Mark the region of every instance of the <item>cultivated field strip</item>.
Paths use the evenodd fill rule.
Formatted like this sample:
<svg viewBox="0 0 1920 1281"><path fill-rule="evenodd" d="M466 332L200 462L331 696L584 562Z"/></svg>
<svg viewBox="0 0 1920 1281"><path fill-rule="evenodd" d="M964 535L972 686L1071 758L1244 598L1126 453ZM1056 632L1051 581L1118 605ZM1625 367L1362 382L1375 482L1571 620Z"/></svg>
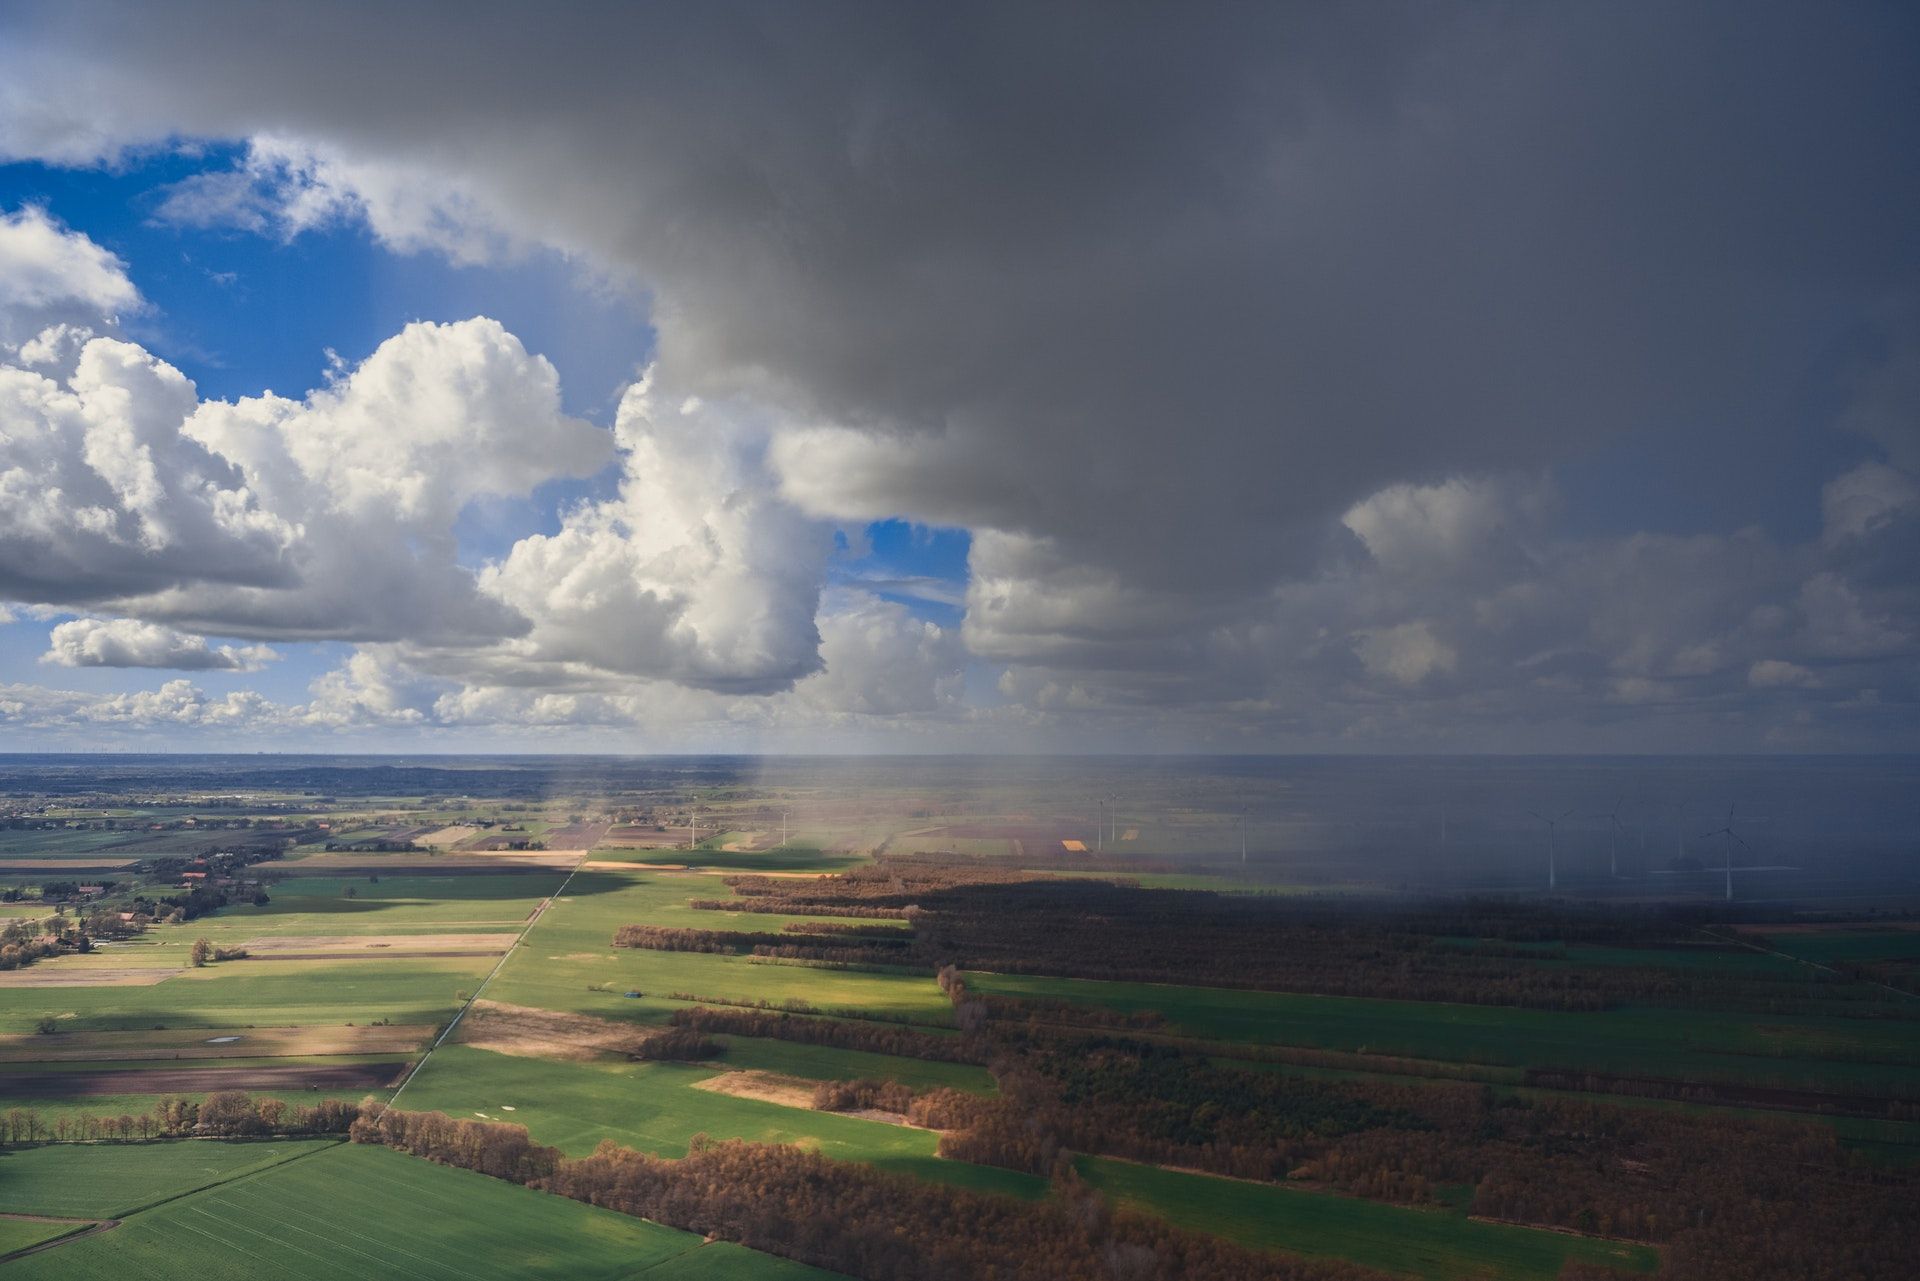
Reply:
<svg viewBox="0 0 1920 1281"><path fill-rule="evenodd" d="M113 1231L62 1245L9 1265L9 1277L96 1281L137 1276L163 1281L258 1281L262 1278L298 1278L304 1281L506 1281L515 1278L615 1281L637 1277L684 1281L732 1275L814 1281L830 1275L743 1251L709 1260L701 1237L380 1149L333 1144L305 1161L240 1177L128 1217Z"/></svg>

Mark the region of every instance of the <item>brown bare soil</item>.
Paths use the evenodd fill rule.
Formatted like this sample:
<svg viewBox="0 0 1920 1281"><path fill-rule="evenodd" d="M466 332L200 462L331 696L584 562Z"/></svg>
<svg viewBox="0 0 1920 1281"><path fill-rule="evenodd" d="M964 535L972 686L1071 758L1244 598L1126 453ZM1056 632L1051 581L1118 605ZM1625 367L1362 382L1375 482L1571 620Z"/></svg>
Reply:
<svg viewBox="0 0 1920 1281"><path fill-rule="evenodd" d="M591 849L605 838L610 828L606 823L593 824L576 824L552 829L545 836L544 843L553 848Z"/></svg>
<svg viewBox="0 0 1920 1281"><path fill-rule="evenodd" d="M457 1041L479 1048L522 1057L585 1061L631 1053L661 1030L586 1015L561 1013L481 999L473 1002L456 1035Z"/></svg>
<svg viewBox="0 0 1920 1281"><path fill-rule="evenodd" d="M692 1083L692 1088L738 1097L759 1100L797 1108L811 1108L817 1082L760 1070L724 1071L715 1076Z"/></svg>
<svg viewBox="0 0 1920 1281"><path fill-rule="evenodd" d="M517 869L567 869L582 857L583 850L550 850L546 851L464 851L439 855L405 854L386 855L344 852L314 854L276 868L284 874L437 874L456 875L491 874Z"/></svg>
<svg viewBox="0 0 1920 1281"><path fill-rule="evenodd" d="M380 1026L310 1026L251 1028L230 1032L204 1028L127 1031L92 1031L0 1036L0 1063L177 1060L383 1054L411 1054L436 1030L429 1025L384 1025Z"/></svg>
<svg viewBox="0 0 1920 1281"><path fill-rule="evenodd" d="M77 856L66 858L0 858L0 872L25 871L73 871L126 868L138 860L130 858L97 858L86 856Z"/></svg>
<svg viewBox="0 0 1920 1281"><path fill-rule="evenodd" d="M311 959L466 957L501 955L510 949L518 937L517 933L463 933L455 934L404 934L349 936L270 936L250 940L241 945L253 957L278 960Z"/></svg>
<svg viewBox="0 0 1920 1281"><path fill-rule="evenodd" d="M154 985L185 972L181 968L105 966L74 964L70 958L51 958L20 969L0 972L0 988L128 987Z"/></svg>
<svg viewBox="0 0 1920 1281"><path fill-rule="evenodd" d="M616 827L611 829L597 845L602 848L621 848L650 849L673 848L684 841L684 831L663 830L647 827Z"/></svg>
<svg viewBox="0 0 1920 1281"><path fill-rule="evenodd" d="M319 1066L153 1069L130 1071L27 1073L0 1073L0 1090L12 1097L83 1097L142 1094L200 1094L226 1090L260 1090L283 1091L316 1090L341 1091L385 1088L406 1065L397 1061L384 1063Z"/></svg>

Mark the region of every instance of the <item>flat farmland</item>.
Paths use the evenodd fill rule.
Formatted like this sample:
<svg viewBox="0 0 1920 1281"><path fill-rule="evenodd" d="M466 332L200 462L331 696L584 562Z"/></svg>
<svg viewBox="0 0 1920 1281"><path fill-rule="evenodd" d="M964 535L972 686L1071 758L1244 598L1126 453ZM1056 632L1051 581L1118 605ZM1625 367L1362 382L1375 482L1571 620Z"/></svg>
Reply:
<svg viewBox="0 0 1920 1281"><path fill-rule="evenodd" d="M579 873L568 886L568 900L581 905L580 919L590 914L606 927L608 938L622 924L649 924L693 929L768 932L783 930L788 924L809 926L831 921L901 930L903 937L911 932L906 922L886 919L777 914L693 908L691 901L740 901L726 882L727 874L639 872L629 873L595 870Z"/></svg>
<svg viewBox="0 0 1920 1281"><path fill-rule="evenodd" d="M210 1141L196 1140L107 1145L57 1145L0 1151L0 1212L94 1218L122 1216L140 1207L334 1146L335 1140L293 1140Z"/></svg>
<svg viewBox="0 0 1920 1281"><path fill-rule="evenodd" d="M411 1110L439 1110L455 1117L509 1121L527 1126L535 1139L581 1156L605 1138L657 1155L681 1157L695 1134L770 1143L796 1143L837 1159L856 1160L940 1182L1023 1195L1041 1195L1046 1181L1014 1172L942 1160L934 1155L938 1139L934 1132L726 1094L695 1086L720 1074L712 1066L672 1063L575 1064L497 1054L450 1044L437 1051L402 1092L399 1105Z"/></svg>
<svg viewBox="0 0 1920 1281"><path fill-rule="evenodd" d="M870 861L864 854L848 851L836 851L792 844L759 851L721 849L703 842L700 848L693 850L647 847L627 848L602 845L594 850L592 856L595 861L625 861L682 865L734 874L756 872L805 872L820 873L844 870Z"/></svg>
<svg viewBox="0 0 1920 1281"><path fill-rule="evenodd" d="M1176 1224L1259 1248L1345 1260L1392 1273L1438 1281L1496 1278L1506 1281L1551 1281L1572 1261L1641 1273L1655 1271L1659 1255L1649 1247L1470 1219L1454 1209L1406 1207L1276 1185L1251 1183L1101 1158L1082 1158L1077 1164L1084 1178L1121 1204L1163 1216Z"/></svg>
<svg viewBox="0 0 1920 1281"><path fill-rule="evenodd" d="M47 829L13 829L0 831L0 860L10 860L17 857L53 856L89 853L135 839L143 833L124 829L51 828Z"/></svg>
<svg viewBox="0 0 1920 1281"><path fill-rule="evenodd" d="M1587 1013L1040 977L975 974L968 981L985 993L1091 1004L1125 1012L1156 1011L1166 1016L1170 1030L1203 1038L1531 1068L1582 1070L1681 1080L1720 1080L1753 1086L1856 1093L1913 1092L1920 1055L1920 1021L1741 1015L1720 1012L1632 1007Z"/></svg>
<svg viewBox="0 0 1920 1281"><path fill-rule="evenodd" d="M403 1059L375 1062L332 1061L314 1064L269 1063L264 1065L229 1064L193 1067L172 1066L33 1072L10 1071L0 1074L0 1093L15 1099L85 1100L101 1097L199 1095L226 1090L276 1092L305 1091L337 1096L389 1089L405 1065Z"/></svg>
<svg viewBox="0 0 1920 1281"><path fill-rule="evenodd" d="M800 1280L831 1275L745 1251L709 1263L702 1237L374 1147L326 1144L305 1158L227 1181L128 1218L118 1228L11 1263L12 1275L86 1281L131 1277L255 1281L263 1275L411 1281L544 1277L612 1281L641 1274L666 1281L735 1275Z"/></svg>
<svg viewBox="0 0 1920 1281"><path fill-rule="evenodd" d="M983 1067L820 1046L761 1037L725 1036L715 1037L725 1048L715 1065L768 1072L815 1081L892 1080L916 1089L944 1087L984 1095L996 1092L992 1076Z"/></svg>
<svg viewBox="0 0 1920 1281"><path fill-rule="evenodd" d="M184 1027L225 1029L264 1026L363 1023L384 1019L395 1024L435 1024L451 1016L460 993L470 993L494 962L482 957L340 962L244 961L186 971L158 985L138 988L101 986L48 989L0 989L0 1032L29 1033L42 1018L52 1017L62 1031L102 1031Z"/></svg>
<svg viewBox="0 0 1920 1281"><path fill-rule="evenodd" d="M767 963L747 956L612 948L613 931L626 923L673 923L698 928L771 930L788 920L824 919L692 911L685 900L727 893L716 878L582 871L529 932L525 944L510 955L486 995L506 1003L660 1023L683 1004L668 998L674 991L738 1000L803 1001L815 1006L864 1010L881 1017L907 1018L938 1026L951 1025L951 1005L929 974L842 970ZM626 991L643 991L642 999L625 998Z"/></svg>
<svg viewBox="0 0 1920 1281"><path fill-rule="evenodd" d="M249 938L241 944L250 959L291 960L411 957L428 956L496 956L504 954L518 938L517 931L481 933L449 932L366 935L283 935Z"/></svg>
<svg viewBox="0 0 1920 1281"><path fill-rule="evenodd" d="M1781 932L1772 936L1772 947L1798 959L1824 964L1862 963L1879 961L1920 959L1920 930L1861 930L1804 931ZM1760 927L1758 932L1767 933L1767 927Z"/></svg>
<svg viewBox="0 0 1920 1281"><path fill-rule="evenodd" d="M217 915L164 931L170 940L178 939L188 946L196 936L234 945L275 937L501 932L518 932L538 905L565 881L564 873L541 872L447 877L434 876L328 877L292 877L269 886L270 902L262 907L244 903L224 909Z"/></svg>
<svg viewBox="0 0 1920 1281"><path fill-rule="evenodd" d="M86 1221L65 1221L36 1217L12 1218L0 1216L0 1257L83 1229L91 1225Z"/></svg>

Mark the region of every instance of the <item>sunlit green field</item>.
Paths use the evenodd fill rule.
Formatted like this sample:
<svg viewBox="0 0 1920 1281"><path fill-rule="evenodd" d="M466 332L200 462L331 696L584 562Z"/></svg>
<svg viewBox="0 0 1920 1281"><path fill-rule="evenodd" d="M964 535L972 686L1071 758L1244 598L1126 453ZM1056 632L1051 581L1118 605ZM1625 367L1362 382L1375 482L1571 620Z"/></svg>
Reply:
<svg viewBox="0 0 1920 1281"><path fill-rule="evenodd" d="M439 1110L452 1116L511 1121L527 1126L534 1138L579 1155L590 1151L603 1137L657 1155L682 1156L694 1135L775 1143L799 1143L836 1159L857 1160L935 1180L1032 1196L1044 1191L1045 1181L1016 1173L936 1159L936 1135L929 1131L728 1095L693 1087L717 1075L714 1067L679 1063L578 1064L500 1054L451 1044L436 1052L401 1094L399 1105L411 1110Z"/></svg>
<svg viewBox="0 0 1920 1281"><path fill-rule="evenodd" d="M141 1207L249 1172L262 1170L333 1145L333 1140L184 1141L131 1144L59 1145L0 1151L0 1212L98 1218L122 1216Z"/></svg>
<svg viewBox="0 0 1920 1281"><path fill-rule="evenodd" d="M364 1023L383 1018L408 1025L444 1022L457 1008L456 995L473 990L495 961L489 956L336 961L246 961L187 971L156 985L41 988L0 988L0 1032L30 1032L41 1017L54 1017L66 1031L190 1027L222 1028L323 1023Z"/></svg>
<svg viewBox="0 0 1920 1281"><path fill-rule="evenodd" d="M675 991L738 1000L800 1001L824 1008L852 1008L944 1026L951 1024L951 1004L929 975L832 969L778 964L747 956L612 948L610 939L621 924L646 922L718 929L776 930L787 917L695 911L684 906L688 898L723 897L727 891L715 878L583 871L543 915L488 988L489 999L542 1008L656 1022L664 1021L681 1003L668 999ZM626 991L641 991L643 998L625 998Z"/></svg>
<svg viewBox="0 0 1920 1281"><path fill-rule="evenodd" d="M193 1193L130 1217L115 1229L9 1263L9 1276L80 1281L135 1278L253 1281L269 1275L407 1281L458 1281L540 1277L613 1281L638 1275L670 1281L742 1277L800 1281L832 1275L731 1246L710 1259L702 1237L371 1146L322 1143L302 1158ZM101 1151L94 1163L108 1180L132 1148ZM210 1143L172 1143L162 1149L227 1147Z"/></svg>

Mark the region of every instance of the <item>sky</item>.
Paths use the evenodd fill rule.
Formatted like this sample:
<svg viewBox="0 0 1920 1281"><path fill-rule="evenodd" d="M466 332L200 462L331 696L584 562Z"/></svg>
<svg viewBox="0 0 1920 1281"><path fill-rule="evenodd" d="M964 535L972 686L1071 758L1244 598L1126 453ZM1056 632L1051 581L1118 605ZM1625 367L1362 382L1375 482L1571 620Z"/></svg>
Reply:
<svg viewBox="0 0 1920 1281"><path fill-rule="evenodd" d="M518 5L14 3L0 6L0 750L1171 752L1847 752L1920 750L1920 20L1905 4Z"/></svg>

